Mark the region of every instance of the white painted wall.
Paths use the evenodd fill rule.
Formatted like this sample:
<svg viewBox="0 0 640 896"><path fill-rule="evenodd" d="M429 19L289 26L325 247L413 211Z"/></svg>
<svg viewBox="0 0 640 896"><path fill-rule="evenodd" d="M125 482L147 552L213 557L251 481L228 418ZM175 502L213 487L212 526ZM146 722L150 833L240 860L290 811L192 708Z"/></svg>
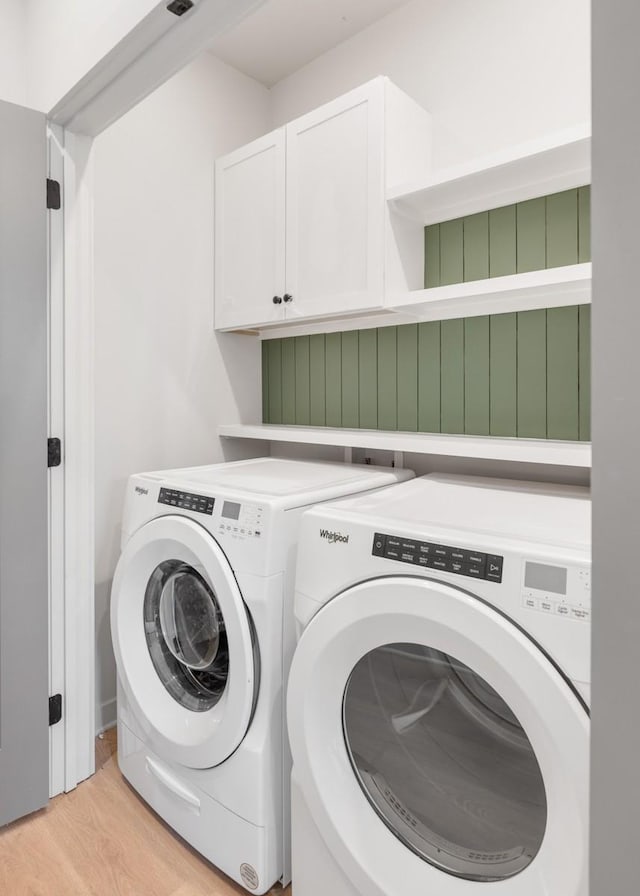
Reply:
<svg viewBox="0 0 640 896"><path fill-rule="evenodd" d="M96 579L97 674L98 724L108 722L115 711L115 669L111 648L108 612L111 581L119 553L120 521L126 477L133 472L224 461L216 434L217 422L257 420L260 414L260 347L254 338L213 333L213 162L216 157L254 138L268 128L269 100L267 89L205 53L95 140Z"/></svg>
<svg viewBox="0 0 640 896"><path fill-rule="evenodd" d="M22 105L27 105L27 76L26 59L27 37L26 27L27 23L25 6L12 0L0 0L0 100Z"/></svg>
<svg viewBox="0 0 640 896"><path fill-rule="evenodd" d="M414 0L278 83L273 89L273 126L285 122L381 73L386 75L433 114L434 123L434 163L440 167L590 120L590 0Z"/></svg>
<svg viewBox="0 0 640 896"><path fill-rule="evenodd" d="M47 112L104 56L123 38L154 8L159 5L158 0L54 0L21 0L26 12L28 33L28 77L27 94L29 106Z"/></svg>

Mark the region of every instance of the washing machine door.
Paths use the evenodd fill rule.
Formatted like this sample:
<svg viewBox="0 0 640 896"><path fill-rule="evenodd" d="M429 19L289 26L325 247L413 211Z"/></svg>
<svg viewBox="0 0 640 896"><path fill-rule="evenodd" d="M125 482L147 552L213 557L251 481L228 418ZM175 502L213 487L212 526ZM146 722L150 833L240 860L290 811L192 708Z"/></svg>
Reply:
<svg viewBox="0 0 640 896"><path fill-rule="evenodd" d="M470 594L441 583L417 578L388 576L346 590L321 609L305 629L293 658L288 689L288 724L296 776L314 821L333 855L359 894L390 896L412 893L463 894L525 896L587 896L589 719L586 708L562 674L534 642L504 616Z"/></svg>
<svg viewBox="0 0 640 896"><path fill-rule="evenodd" d="M257 650L251 621L230 565L213 537L202 526L186 517L168 515L153 520L141 527L128 541L119 560L113 582L111 612L112 635L119 680L147 742L159 756L193 768L214 767L229 757L241 742L249 726L258 688Z"/></svg>

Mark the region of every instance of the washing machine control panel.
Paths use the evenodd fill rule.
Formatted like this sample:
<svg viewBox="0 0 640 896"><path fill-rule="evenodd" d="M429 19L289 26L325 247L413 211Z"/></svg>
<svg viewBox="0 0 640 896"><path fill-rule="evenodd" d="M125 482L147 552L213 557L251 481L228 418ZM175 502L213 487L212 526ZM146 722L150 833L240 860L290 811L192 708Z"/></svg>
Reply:
<svg viewBox="0 0 640 896"><path fill-rule="evenodd" d="M372 555L428 568L440 570L478 579L482 579L498 583L502 582L503 556L448 545L419 541L394 535L376 533L373 540Z"/></svg>
<svg viewBox="0 0 640 896"><path fill-rule="evenodd" d="M574 566L563 566L526 559L524 565L521 596L523 608L573 621L589 622L591 613L591 572L588 567Z"/></svg>
<svg viewBox="0 0 640 896"><path fill-rule="evenodd" d="M225 500L222 504L218 529L218 534L242 540L249 538L261 538L264 526L264 507L250 503L241 503Z"/></svg>
<svg viewBox="0 0 640 896"><path fill-rule="evenodd" d="M199 495L162 487L159 492L158 503L172 506L184 510L188 510L206 514L212 516L215 502L213 497Z"/></svg>

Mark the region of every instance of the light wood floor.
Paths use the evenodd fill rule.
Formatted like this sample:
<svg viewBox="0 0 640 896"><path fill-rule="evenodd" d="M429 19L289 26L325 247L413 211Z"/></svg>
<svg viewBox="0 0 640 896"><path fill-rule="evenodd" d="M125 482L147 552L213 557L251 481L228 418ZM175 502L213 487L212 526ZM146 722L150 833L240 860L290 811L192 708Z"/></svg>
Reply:
<svg viewBox="0 0 640 896"><path fill-rule="evenodd" d="M47 808L0 830L0 895L5 896L242 896L248 893L216 869L178 837L133 791L120 774L115 757L116 735L113 729L96 742L96 774L69 793L54 798ZM277 886L271 891L278 896L291 896L291 889Z"/></svg>

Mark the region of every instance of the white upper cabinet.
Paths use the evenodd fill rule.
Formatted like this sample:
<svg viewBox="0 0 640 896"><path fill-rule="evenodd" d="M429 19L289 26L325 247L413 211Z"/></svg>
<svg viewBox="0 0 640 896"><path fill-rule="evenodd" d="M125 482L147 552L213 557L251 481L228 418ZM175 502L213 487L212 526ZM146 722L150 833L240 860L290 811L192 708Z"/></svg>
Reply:
<svg viewBox="0 0 640 896"><path fill-rule="evenodd" d="M279 129L218 160L215 170L215 325L219 330L265 325L282 319L282 299L285 276L285 162L284 129Z"/></svg>
<svg viewBox="0 0 640 896"><path fill-rule="evenodd" d="M422 175L429 169L430 123L429 115L382 76L333 101L216 162L215 324L217 329L254 328L383 310L388 252L386 244L389 225L386 194L390 186Z"/></svg>

